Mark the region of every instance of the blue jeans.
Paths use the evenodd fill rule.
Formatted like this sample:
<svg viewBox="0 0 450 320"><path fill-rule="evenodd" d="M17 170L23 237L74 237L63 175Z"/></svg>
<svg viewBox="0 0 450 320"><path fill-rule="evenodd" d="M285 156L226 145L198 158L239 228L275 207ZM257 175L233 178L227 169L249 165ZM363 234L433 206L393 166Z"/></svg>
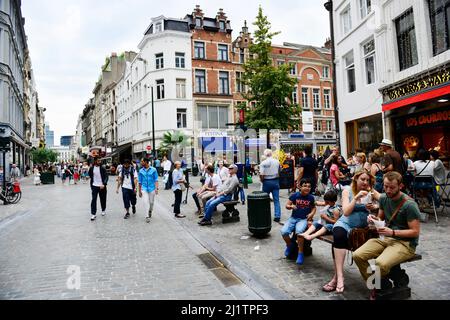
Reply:
<svg viewBox="0 0 450 320"><path fill-rule="evenodd" d="M297 235L302 233L306 231L307 227L307 219L303 219L290 217L285 223L282 229L281 230L281 234L283 237L288 236L295 230L295 232Z"/></svg>
<svg viewBox="0 0 450 320"><path fill-rule="evenodd" d="M218 205L224 202L230 201L232 198L232 194L228 195L223 195L217 198L211 198L211 199L207 201L205 208L205 213L204 220L211 220L211 218L214 212L215 212Z"/></svg>
<svg viewBox="0 0 450 320"><path fill-rule="evenodd" d="M431 205L432 200L431 198L432 196L436 207L440 207L440 199L437 192L436 187L434 183L420 182L416 182L414 185L414 190L420 190L431 191L431 196L428 192L427 197Z"/></svg>
<svg viewBox="0 0 450 320"><path fill-rule="evenodd" d="M277 218L281 218L281 210L279 198L279 192L280 188L279 183L279 179L274 179L272 180L264 180L263 183L263 192L268 193L268 194L272 193L274 204L274 217Z"/></svg>

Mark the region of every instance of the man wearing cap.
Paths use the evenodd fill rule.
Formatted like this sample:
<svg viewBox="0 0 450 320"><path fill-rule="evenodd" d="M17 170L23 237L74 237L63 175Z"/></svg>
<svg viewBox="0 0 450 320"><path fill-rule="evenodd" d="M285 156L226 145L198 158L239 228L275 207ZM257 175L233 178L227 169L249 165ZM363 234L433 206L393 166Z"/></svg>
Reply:
<svg viewBox="0 0 450 320"><path fill-rule="evenodd" d="M379 144L381 149L390 160L389 165L384 168L383 171L385 173L392 171L395 171L401 174L403 174L402 163L402 157L397 151L393 150L393 144L391 140L387 139L383 139L383 141Z"/></svg>
<svg viewBox="0 0 450 320"><path fill-rule="evenodd" d="M224 202L231 201L232 197L239 185L239 181L236 175L238 168L236 165L233 164L229 166L229 172L230 176L222 185L220 189L212 199L208 200L205 207L205 215L203 219L198 222L201 226L210 225L212 224L211 218L218 205Z"/></svg>

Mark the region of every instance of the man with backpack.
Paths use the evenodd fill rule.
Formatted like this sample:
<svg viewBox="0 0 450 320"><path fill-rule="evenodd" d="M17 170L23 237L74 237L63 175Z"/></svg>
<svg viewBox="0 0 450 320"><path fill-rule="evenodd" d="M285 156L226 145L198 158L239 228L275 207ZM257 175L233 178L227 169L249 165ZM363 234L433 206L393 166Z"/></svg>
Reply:
<svg viewBox="0 0 450 320"><path fill-rule="evenodd" d="M117 181L117 186L116 193L119 193L119 188L122 187L122 193L124 205L126 212L124 219L128 219L130 216L129 209L131 204L133 214L137 213L136 212L136 206L137 198L136 196L137 178L136 172L133 166L131 166L131 162L127 159L124 163L120 172Z"/></svg>

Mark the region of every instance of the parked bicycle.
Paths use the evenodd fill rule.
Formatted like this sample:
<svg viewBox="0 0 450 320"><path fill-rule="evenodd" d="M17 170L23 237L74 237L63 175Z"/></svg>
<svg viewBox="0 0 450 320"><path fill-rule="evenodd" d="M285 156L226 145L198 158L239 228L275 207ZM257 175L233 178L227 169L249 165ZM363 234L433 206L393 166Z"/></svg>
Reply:
<svg viewBox="0 0 450 320"><path fill-rule="evenodd" d="M19 182L16 182L12 183L10 182L6 184L6 189L0 191L0 200L4 202L6 204L15 204L19 202L21 198L22 194Z"/></svg>

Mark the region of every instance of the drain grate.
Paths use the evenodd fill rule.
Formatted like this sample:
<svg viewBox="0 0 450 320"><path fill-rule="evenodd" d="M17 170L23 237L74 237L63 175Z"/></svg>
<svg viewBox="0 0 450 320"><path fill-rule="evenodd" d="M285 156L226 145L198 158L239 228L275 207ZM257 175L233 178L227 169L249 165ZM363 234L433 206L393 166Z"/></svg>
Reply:
<svg viewBox="0 0 450 320"><path fill-rule="evenodd" d="M216 259L213 255L209 253L205 253L198 256L203 263L208 267L208 269L222 268L224 267L222 263Z"/></svg>
<svg viewBox="0 0 450 320"><path fill-rule="evenodd" d="M229 287L242 284L242 282L232 273L228 270L224 268L219 268L211 270L212 274L213 272L217 278L223 283L226 288Z"/></svg>

